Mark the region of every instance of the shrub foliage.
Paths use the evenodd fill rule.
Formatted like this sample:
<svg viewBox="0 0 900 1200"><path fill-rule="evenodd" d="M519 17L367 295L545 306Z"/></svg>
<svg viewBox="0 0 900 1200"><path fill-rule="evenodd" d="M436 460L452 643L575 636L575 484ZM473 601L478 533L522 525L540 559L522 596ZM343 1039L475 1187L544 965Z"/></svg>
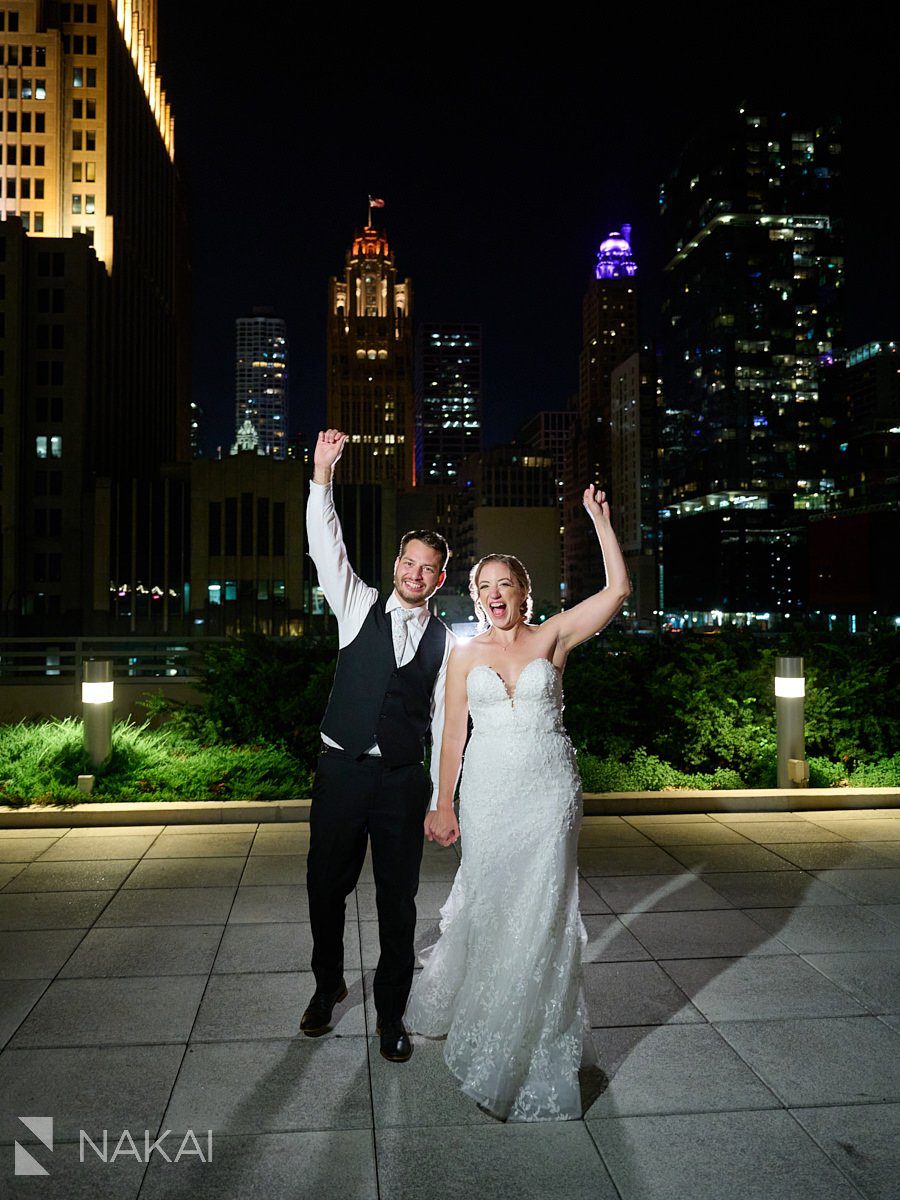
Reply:
<svg viewBox="0 0 900 1200"><path fill-rule="evenodd" d="M92 773L83 746L82 721L69 719L6 727L0 734L0 803L72 804L89 799L93 801L235 799L284 799L308 794L309 774L295 756L280 747L265 743L238 745L218 743L205 746L176 727L153 729L126 721L114 725L112 753L108 761L96 771L94 791L90 798L76 788L77 775Z"/></svg>
<svg viewBox="0 0 900 1200"><path fill-rule="evenodd" d="M791 637L763 641L741 634L640 639L613 633L592 640L573 654L566 669L566 724L577 748L586 791L639 790L686 786L712 788L773 786L776 782L775 659L778 654L802 654L806 673L806 743L811 785L900 786L900 638L894 635L851 639L799 631ZM179 705L152 695L145 704L149 716L166 718L158 729L126 723L115 727L113 757L97 775L96 799L306 796L320 740L318 730L330 690L337 648L334 638L272 639L254 635L211 644L203 651L200 671L203 706ZM0 796L7 802L72 802L85 798L73 787L76 775L87 771L79 722L71 720L9 727L0 732Z"/></svg>

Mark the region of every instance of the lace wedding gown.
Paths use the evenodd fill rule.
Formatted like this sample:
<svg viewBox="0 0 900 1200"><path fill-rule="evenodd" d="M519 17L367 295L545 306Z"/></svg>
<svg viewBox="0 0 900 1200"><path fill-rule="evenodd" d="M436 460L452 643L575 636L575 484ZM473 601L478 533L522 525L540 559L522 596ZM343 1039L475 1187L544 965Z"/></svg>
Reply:
<svg viewBox="0 0 900 1200"><path fill-rule="evenodd" d="M563 697L560 671L545 658L530 661L519 676L513 697L500 676L485 663L474 666L467 677L468 702L474 728L467 748L460 788L461 865L441 915L440 940L420 956L425 966L414 987L405 1018L410 1029L431 1037L446 1037L444 1058L466 1093L497 1116L512 1121L560 1120L582 1116L578 1074L583 1047L590 1049L581 976L581 953L587 939L578 908L577 843L581 820L581 791L574 751L562 723Z"/></svg>

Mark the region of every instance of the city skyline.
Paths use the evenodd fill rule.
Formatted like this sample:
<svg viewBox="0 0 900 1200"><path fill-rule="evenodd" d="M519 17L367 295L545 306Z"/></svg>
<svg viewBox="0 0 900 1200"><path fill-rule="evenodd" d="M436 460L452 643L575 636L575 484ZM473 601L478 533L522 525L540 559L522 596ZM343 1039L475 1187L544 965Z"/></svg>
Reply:
<svg viewBox="0 0 900 1200"><path fill-rule="evenodd" d="M332 86L329 64L342 61L342 39L328 37L313 55L290 14L279 18L277 39L271 25L203 26L204 57L189 53L201 20L186 6L160 3L161 66L178 115L178 162L189 188L193 225L195 399L204 410L206 448L228 443L233 431L218 399L227 383L229 327L235 316L259 303L283 313L297 358L291 381L294 431L311 437L325 416L326 285L354 230L364 224L367 194L385 197L377 222L397 249L399 267L414 282L418 321L481 323L485 338L485 444L506 440L537 410L563 407L577 388L580 301L601 241L614 229L629 223L642 275L641 337L653 336L666 250L658 216L658 189L700 121L749 97L769 109L804 97L811 106L843 113L846 128L848 195L848 345L897 336L900 305L890 281L900 267L888 199L887 164L876 114L889 125L892 98L876 52L866 92L857 91L857 76L870 49L861 42L838 59L809 34L806 54L776 79L777 53L770 47L760 56L737 57L724 38L721 54L699 47L703 71L686 73L674 59L655 73L641 63L613 62L598 80L585 48L570 41L564 61L528 43L499 58L489 45L466 49L465 70L452 70L450 44L425 56L386 49ZM248 165L275 153L292 167L293 182L277 191L236 188L229 179L234 144L254 147ZM233 92L221 83L220 66L240 50L242 62L267 61L267 83Z"/></svg>
<svg viewBox="0 0 900 1200"><path fill-rule="evenodd" d="M65 3L42 16L36 0L3 9L3 205L9 226L0 239L8 385L4 507L19 538L36 538L30 559L9 546L9 593L22 620L91 612L99 623L189 619L200 625L295 627L318 603L291 565L281 488L250 460L287 453L301 469L318 427L337 426L350 434L341 469L341 517L378 578L398 528L442 528L470 556L495 545L500 532L544 524L541 589L572 604L596 586L580 495L586 479L606 488L640 580L627 618L650 624L675 606L674 622L801 613L807 603L806 535L816 521L848 518L845 499L864 494L893 503L891 387L872 400L868 367L836 386L847 349L890 339L898 309L892 267L897 238L884 238L878 272L860 270L882 216L888 158L858 100L841 119L836 96L786 109L720 94L686 123L692 99L654 116L656 139L648 139L649 95L585 110L582 79L560 99L552 71L527 87L503 65L489 80L454 77L454 105L435 104L448 80L439 54L414 103L399 104L393 54L372 58L333 95L334 109L302 106L306 76L279 131L289 155L302 141L308 185L258 193L251 222L238 185L212 216L208 201L222 192L216 136L242 137L224 92L215 122L196 93L176 161L165 71L152 57L168 16L151 0L134 9ZM217 320L238 289L249 296L228 319L234 409L228 414L214 382L223 365ZM205 450L223 423L220 451L193 465L188 458L188 401L193 420L206 413ZM181 174L203 181L190 197L194 322L185 319L190 265ZM83 579L62 560L77 544L92 537L94 567ZM288 339L302 372L291 423L285 399ZM60 208L43 208L56 152L67 188ZM243 463L202 475L227 446ZM363 92L368 120L341 124ZM721 536L697 539L696 531L722 520ZM421 81L422 64L414 58L405 92ZM198 576L185 574L201 551L210 560ZM248 92L240 121L259 116ZM847 589L848 565L826 585ZM355 190L372 173L387 185ZM614 200L618 219L597 221ZM249 571L255 548L269 562ZM607 154L590 152L602 132ZM192 391L183 371L194 358Z"/></svg>

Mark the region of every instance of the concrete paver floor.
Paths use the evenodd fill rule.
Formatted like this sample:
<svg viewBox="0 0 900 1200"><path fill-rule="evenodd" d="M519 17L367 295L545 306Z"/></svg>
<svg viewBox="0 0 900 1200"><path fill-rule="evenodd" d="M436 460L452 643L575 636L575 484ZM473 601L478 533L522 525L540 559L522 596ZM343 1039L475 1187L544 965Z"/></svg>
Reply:
<svg viewBox="0 0 900 1200"><path fill-rule="evenodd" d="M584 978L600 1071L585 1074L585 1120L527 1126L498 1124L462 1096L443 1063L440 1043L417 1038L409 1064L388 1064L379 1057L370 986L379 948L370 863L347 907L347 996L327 1037L309 1040L298 1033L299 1017L313 989L305 884L306 824L0 830L0 1153L3 1196L77 1199L238 1198L341 1200L519 1197L609 1200L897 1200L900 1189L900 810L847 811L585 818L580 851L582 909L589 937ZM456 852L426 845L419 896L418 946L430 945L457 863ZM38 1163L47 1175L15 1175L16 1143ZM106 1130L107 1162L80 1140L82 1130L101 1148ZM52 1149L42 1138L41 1116L53 1118Z"/></svg>

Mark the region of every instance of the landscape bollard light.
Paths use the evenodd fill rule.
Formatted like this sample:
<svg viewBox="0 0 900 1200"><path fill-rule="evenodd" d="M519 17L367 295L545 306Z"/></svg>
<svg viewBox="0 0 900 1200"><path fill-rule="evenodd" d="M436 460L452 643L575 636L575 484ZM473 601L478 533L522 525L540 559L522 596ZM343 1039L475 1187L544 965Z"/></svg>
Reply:
<svg viewBox="0 0 900 1200"><path fill-rule="evenodd" d="M776 704L777 754L777 788L807 787L809 775L804 746L804 708L805 682L802 657L776 657L775 692Z"/></svg>
<svg viewBox="0 0 900 1200"><path fill-rule="evenodd" d="M88 660L83 665L82 700L84 707L84 746L93 767L98 767L110 756L111 748L114 689L111 660Z"/></svg>

